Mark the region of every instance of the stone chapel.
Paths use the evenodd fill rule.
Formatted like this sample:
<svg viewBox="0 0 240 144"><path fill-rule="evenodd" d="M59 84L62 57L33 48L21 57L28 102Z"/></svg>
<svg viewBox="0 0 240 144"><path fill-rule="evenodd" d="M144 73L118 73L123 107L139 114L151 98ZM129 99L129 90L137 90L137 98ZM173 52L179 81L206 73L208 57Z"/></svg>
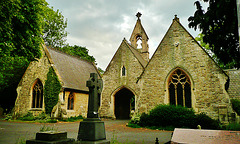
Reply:
<svg viewBox="0 0 240 144"><path fill-rule="evenodd" d="M121 43L106 69L103 75L103 87L100 111L101 117L108 117L116 119L128 119L132 113L139 113L148 112L158 104L165 104L180 105L185 107L192 108L198 113L203 112L212 117L221 121L227 121L235 115L231 107L230 98L240 98L240 71L234 70L223 71L218 65L181 24L179 19L176 15L168 30L151 58L149 60L149 55L148 36L141 23L140 14L139 12L137 15L137 20L129 41L124 38ZM230 78L235 78L235 81L231 81Z"/></svg>
<svg viewBox="0 0 240 144"><path fill-rule="evenodd" d="M44 88L47 77L48 71L49 73L49 68L53 68L54 72L58 78L60 82L62 88L59 94L59 100L57 105L53 108L55 112L53 113L53 117L59 117L59 114L64 113L62 116L64 117L77 116L81 115L85 117L87 116L88 98L89 89L86 86L86 82L90 77L90 73L97 73L99 78L101 77L99 72L94 64L80 58L66 54L55 49L49 47L43 46L42 53L42 57L36 61L31 62L28 67L23 76L17 88L17 98L15 104L15 106L13 110L14 114L23 115L30 112L36 115L45 111L44 94Z"/></svg>

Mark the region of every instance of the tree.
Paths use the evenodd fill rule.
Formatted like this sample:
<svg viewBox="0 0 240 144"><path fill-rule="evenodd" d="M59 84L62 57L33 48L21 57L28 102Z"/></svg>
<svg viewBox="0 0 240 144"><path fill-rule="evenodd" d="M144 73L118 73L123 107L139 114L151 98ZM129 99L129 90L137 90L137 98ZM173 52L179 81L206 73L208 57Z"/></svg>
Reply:
<svg viewBox="0 0 240 144"><path fill-rule="evenodd" d="M1 7L0 8L0 86L0 90L10 85L15 82L14 78L15 79L19 80L26 68L29 62L36 59L36 58L40 58L41 54L40 48L43 42L41 36L42 32L43 18L39 13L39 11L43 11L43 6L46 6L46 2L43 0L33 0L29 1L13 0L2 0L0 3Z"/></svg>
<svg viewBox="0 0 240 144"><path fill-rule="evenodd" d="M225 1L227 0L203 0L204 2L208 2L209 6L206 12L203 9L200 2L196 0L195 4L197 9L193 16L190 16L188 20L189 22L189 27L195 29L195 31L198 27L203 35L203 42L209 44L211 50L216 56L218 61L223 64L229 68L240 68L240 53L239 42L237 22L236 1L232 0Z"/></svg>
<svg viewBox="0 0 240 144"><path fill-rule="evenodd" d="M29 1L21 0L1 0L0 3L0 46L1 44L0 51L0 56L2 57L9 56L13 57L17 56L20 57L24 57L31 61L41 56L40 47L43 42L41 36L42 32L43 18L39 11L43 11L43 7L47 3L43 0L33 0Z"/></svg>
<svg viewBox="0 0 240 144"><path fill-rule="evenodd" d="M44 18L43 31L43 36L42 36L45 43L47 45L54 47L62 47L64 46L66 42L67 32L66 30L67 26L67 20L64 21L64 16L58 11L60 10L54 11L52 6L50 9L48 6L46 6L43 14Z"/></svg>
<svg viewBox="0 0 240 144"><path fill-rule="evenodd" d="M15 101L16 95L16 90L17 86L25 71L30 62L36 60L41 57L41 48L44 41L49 44L56 46L60 46L64 44L67 32L65 30L67 23L61 14L58 10L56 12L51 8L48 7L48 3L44 0L1 0L0 3L0 106L9 109L13 107Z"/></svg>
<svg viewBox="0 0 240 144"><path fill-rule="evenodd" d="M1 0L0 3L0 91L1 95L0 100L0 105L4 107L9 109L14 105L15 99L14 97L16 92L16 88L30 61L32 61L41 56L41 52L40 48L43 43L41 36L42 34L43 16L38 12L42 12L44 8L47 4L44 0L33 0L29 1L23 0Z"/></svg>
<svg viewBox="0 0 240 144"><path fill-rule="evenodd" d="M85 47L83 47L75 45L73 46L67 45L63 47L56 47L56 49L61 51L70 55L79 57L90 62L94 62L94 63L96 62L94 57L89 55L88 52L90 51Z"/></svg>
<svg viewBox="0 0 240 144"><path fill-rule="evenodd" d="M202 48L206 49L205 50L212 58L222 69L230 69L235 66L234 65L233 63L224 64L220 61L219 60L215 54L211 51L211 47L209 47L209 44L204 42L203 40L203 36L205 36L201 33L195 38L196 40L197 41L198 41L202 47Z"/></svg>

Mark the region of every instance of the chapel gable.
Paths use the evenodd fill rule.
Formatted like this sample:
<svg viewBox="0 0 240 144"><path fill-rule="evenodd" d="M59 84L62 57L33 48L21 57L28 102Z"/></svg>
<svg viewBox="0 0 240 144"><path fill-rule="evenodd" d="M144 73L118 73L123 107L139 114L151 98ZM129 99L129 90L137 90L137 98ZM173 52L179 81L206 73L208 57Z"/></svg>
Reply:
<svg viewBox="0 0 240 144"><path fill-rule="evenodd" d="M227 114L232 112L230 102L229 96L225 88L225 85L230 77L222 70L208 54L197 42L181 24L176 15L172 23L164 37L157 48L151 59L138 80L138 84L142 86L139 100L138 109L140 113L149 111L158 104L168 104L179 105L192 108L197 112L203 112L214 118L217 118L227 120ZM219 114L220 111L224 111L224 113Z"/></svg>

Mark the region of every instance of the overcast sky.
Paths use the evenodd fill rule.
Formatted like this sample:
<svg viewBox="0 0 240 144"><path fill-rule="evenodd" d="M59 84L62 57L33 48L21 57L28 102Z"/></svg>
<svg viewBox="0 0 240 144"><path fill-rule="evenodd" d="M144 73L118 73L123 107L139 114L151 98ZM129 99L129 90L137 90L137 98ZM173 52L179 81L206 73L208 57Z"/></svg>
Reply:
<svg viewBox="0 0 240 144"><path fill-rule="evenodd" d="M195 37L200 33L188 28L188 17L193 15L196 9L194 5L195 0L46 0L49 4L49 5L54 7L54 10L59 9L67 20L68 24L67 29L68 33L67 42L71 45L85 46L89 50L89 54L96 58L97 66L105 70L105 69L120 45L124 37L129 41L132 32L137 19L136 14L138 12L142 13L141 20L143 26L149 38L148 42L150 54L151 57L171 24L175 14L179 17L181 24Z"/></svg>

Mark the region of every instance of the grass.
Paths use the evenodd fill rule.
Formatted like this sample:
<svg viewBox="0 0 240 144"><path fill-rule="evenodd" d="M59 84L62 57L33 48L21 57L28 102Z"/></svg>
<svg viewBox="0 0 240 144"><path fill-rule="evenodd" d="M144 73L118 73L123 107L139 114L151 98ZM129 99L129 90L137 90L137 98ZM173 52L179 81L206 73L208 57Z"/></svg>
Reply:
<svg viewBox="0 0 240 144"><path fill-rule="evenodd" d="M35 116L30 112L25 115L20 117L15 118L10 114L5 115L5 119L4 117L3 120L13 121L20 122L30 122L35 123L33 122L44 123L57 123L58 121L69 122L74 122L83 120L83 117L81 115L73 117L66 118L60 119L55 119L50 117L50 115L43 113L42 113L37 116Z"/></svg>

